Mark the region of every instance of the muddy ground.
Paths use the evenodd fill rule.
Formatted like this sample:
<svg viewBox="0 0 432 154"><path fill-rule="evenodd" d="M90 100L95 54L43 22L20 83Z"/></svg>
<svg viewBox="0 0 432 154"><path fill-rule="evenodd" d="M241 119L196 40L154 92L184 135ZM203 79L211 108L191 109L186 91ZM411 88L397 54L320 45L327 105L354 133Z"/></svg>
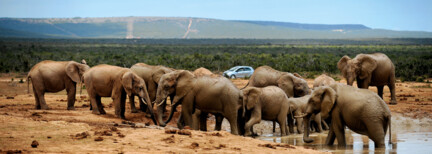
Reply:
<svg viewBox="0 0 432 154"><path fill-rule="evenodd" d="M0 80L0 152L29 152L54 153L61 152L74 153L78 152L105 153L139 152L186 153L269 153L284 152L307 153L320 153L314 150L282 143L277 143L233 135L225 131L214 131L204 132L188 130L178 132L176 129L177 113L166 128L155 126L151 120L145 117L145 113L130 113L129 105L127 105L126 114L127 121L114 117L114 109L109 98L103 98L102 101L107 110L107 115L93 115L89 109L85 89L80 97L78 93L74 111L66 110L67 98L64 91L57 93L49 93L44 96L51 110L35 110L33 93L27 94L27 83L18 83L19 79L10 80L15 75L3 74ZM398 105L389 106L392 112L413 118L431 118L432 106L432 89L430 83L401 82L397 84L397 95ZM246 85L247 80L236 79L232 82L239 87ZM388 104L390 94L385 87L384 99ZM209 129L213 130L214 118L210 118ZM312 80L308 80L311 87ZM376 91L376 87L369 90ZM37 146L33 149L32 145Z"/></svg>

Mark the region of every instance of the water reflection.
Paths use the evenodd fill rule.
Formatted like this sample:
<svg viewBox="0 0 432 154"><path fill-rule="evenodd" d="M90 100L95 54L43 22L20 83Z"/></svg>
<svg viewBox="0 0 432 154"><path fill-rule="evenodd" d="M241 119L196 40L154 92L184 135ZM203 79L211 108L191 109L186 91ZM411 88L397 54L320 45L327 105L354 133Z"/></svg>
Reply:
<svg viewBox="0 0 432 154"><path fill-rule="evenodd" d="M396 153L423 153L432 151L432 132L422 132L400 133L400 132L392 134L392 140L393 144L389 145L388 142L388 134L386 137L386 148L377 148L375 149L373 141L366 136L357 134L352 132L353 131L346 130L346 135L347 147L341 147L337 146L337 139L333 146L329 146L325 145L325 142L328 132L310 134L310 137L314 139L314 142L308 144L303 142L302 137L304 136L301 134L296 134L288 136L283 137L275 136L272 134L268 134L258 137L259 139L281 143L287 143L292 145L303 146L309 148L327 152L344 153Z"/></svg>

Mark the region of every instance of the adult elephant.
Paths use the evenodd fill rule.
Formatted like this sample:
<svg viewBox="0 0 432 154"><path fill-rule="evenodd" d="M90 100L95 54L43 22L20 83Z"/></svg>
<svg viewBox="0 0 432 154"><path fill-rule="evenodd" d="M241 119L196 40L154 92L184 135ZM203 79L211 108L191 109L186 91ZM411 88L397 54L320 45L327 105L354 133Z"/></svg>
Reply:
<svg viewBox="0 0 432 154"><path fill-rule="evenodd" d="M307 82L303 79L298 74L294 74L286 72L281 72L274 69L268 66L259 66L254 72L250 78L248 83L244 88L249 87L247 86L256 87L261 87L272 86L270 85L276 86L280 88L285 92L288 97L300 97L306 95L310 93L310 89L308 86Z"/></svg>
<svg viewBox="0 0 432 154"><path fill-rule="evenodd" d="M371 54L359 54L353 59L347 56L342 57L337 64L338 69L340 70L347 81L347 84L352 86L354 80L357 80L357 86L360 88L368 89L369 86L376 86L378 90L378 95L383 99L383 89L386 84L389 88L391 93L391 99L390 104L394 105L397 104L395 92L395 68L392 62L385 54L379 53L375 53Z"/></svg>
<svg viewBox="0 0 432 154"><path fill-rule="evenodd" d="M186 125L192 126L192 115L194 112L195 108L201 110L199 111L215 114L219 114L226 118L230 123L232 134L239 134L239 124L241 116L242 101L242 92L230 81L223 77L208 77L210 76L195 77L191 72L184 70L177 70L162 76L159 85L155 102L159 105L163 102L168 95L173 94L175 95L172 103L173 103L169 118L165 123L169 122L172 117L173 113L178 105L182 103L182 111L181 115Z"/></svg>
<svg viewBox="0 0 432 154"><path fill-rule="evenodd" d="M278 87L274 86L269 86L262 88L252 87L248 87L242 90L243 94L243 118L246 112L250 113L250 117L247 121L245 125L245 136L250 136L254 133L251 132L253 125L260 122L262 119L265 120L277 121L279 123L281 132L281 136L289 135L290 134L286 127L287 117L290 112L290 103L284 91Z"/></svg>
<svg viewBox="0 0 432 154"><path fill-rule="evenodd" d="M65 89L67 93L68 97L67 99L68 103L67 108L69 110L75 110L74 106L76 94L76 84L82 82L82 77L85 71L89 70L89 68L84 59L81 64L74 61L55 61L47 60L40 62L31 68L29 72L27 78L29 85L29 79L31 79L32 83L35 100L35 109L49 109L44 98L44 94L47 92L58 92Z"/></svg>
<svg viewBox="0 0 432 154"><path fill-rule="evenodd" d="M160 81L161 76L170 72L174 71L174 69L160 65L156 65L156 66L143 63L137 63L130 67L131 70L145 81L147 88L149 97L151 102L152 102L156 99L156 95L159 79ZM159 123L163 123L163 119L162 119L165 112L166 104L166 100L162 105L157 107L157 119ZM135 106L135 98L134 100L135 95L133 93L129 99L132 114L133 113L137 113L138 111ZM149 113L149 110L146 105L145 106L143 102L140 98L139 102L141 111ZM171 101L173 97L174 96L171 96Z"/></svg>
<svg viewBox="0 0 432 154"><path fill-rule="evenodd" d="M147 90L144 80L127 68L103 64L100 64L89 69L84 75L84 80L90 100L91 105L93 109L93 114L104 114L106 113L101 102L101 97L112 97L115 110L115 115L120 118L125 119L125 106L126 96L138 95L142 101L146 103L149 108L152 108L152 106ZM156 125L157 123L153 115L153 111L150 110L152 120Z"/></svg>
<svg viewBox="0 0 432 154"><path fill-rule="evenodd" d="M316 88L311 95L306 108L306 113L300 117L304 117L304 121L309 121L312 114L320 113L323 118L331 117L330 129L326 141L326 145L332 145L337 137L338 146L346 146L345 135L345 126L346 126L353 131L359 134L366 135L375 142L375 147L381 147L385 146L384 139L387 131L387 127L389 127L389 142L391 142L391 114L389 108L379 96L368 90L355 88L351 86L336 83L329 86L324 86ZM309 123L305 123L303 140L307 143L313 142L313 139L309 138Z"/></svg>

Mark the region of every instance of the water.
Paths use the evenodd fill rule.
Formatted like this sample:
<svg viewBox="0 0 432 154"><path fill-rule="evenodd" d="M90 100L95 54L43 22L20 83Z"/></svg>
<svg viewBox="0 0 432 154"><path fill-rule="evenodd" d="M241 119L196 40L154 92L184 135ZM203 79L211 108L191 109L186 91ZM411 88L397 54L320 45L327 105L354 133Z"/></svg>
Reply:
<svg viewBox="0 0 432 154"><path fill-rule="evenodd" d="M294 134L280 138L278 130L275 134L271 133L271 129L269 130L271 123L267 122L261 123L256 128L254 125L255 132L264 132L258 137L258 139L280 143L287 143L292 145L301 146L308 148L326 152L343 153L411 153L415 154L422 153L432 153L432 119L412 119L400 116L401 115L393 115L392 120L392 140L393 144L388 144L388 133L385 139L386 147L384 148L374 148L374 142L366 136L354 133L348 129L345 132L347 147L341 147L337 146L337 141L336 139L334 145L330 146L325 145L325 141L327 136L328 131L324 131L323 133L311 133L310 136L315 141L311 143L303 143L303 134ZM259 129L265 127L265 131Z"/></svg>

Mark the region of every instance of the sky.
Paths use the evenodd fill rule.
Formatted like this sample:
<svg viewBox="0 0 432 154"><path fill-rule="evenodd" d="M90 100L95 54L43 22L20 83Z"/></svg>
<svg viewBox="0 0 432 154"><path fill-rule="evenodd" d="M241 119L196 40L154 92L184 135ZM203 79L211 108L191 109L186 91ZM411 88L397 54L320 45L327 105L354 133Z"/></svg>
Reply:
<svg viewBox="0 0 432 154"><path fill-rule="evenodd" d="M427 31L432 32L432 0L0 0L0 17L23 18L58 18L81 17L114 17L137 16L182 17L196 17L229 20L249 20L272 21L304 23L321 24L362 24L371 28L380 29L420 31Z"/></svg>

